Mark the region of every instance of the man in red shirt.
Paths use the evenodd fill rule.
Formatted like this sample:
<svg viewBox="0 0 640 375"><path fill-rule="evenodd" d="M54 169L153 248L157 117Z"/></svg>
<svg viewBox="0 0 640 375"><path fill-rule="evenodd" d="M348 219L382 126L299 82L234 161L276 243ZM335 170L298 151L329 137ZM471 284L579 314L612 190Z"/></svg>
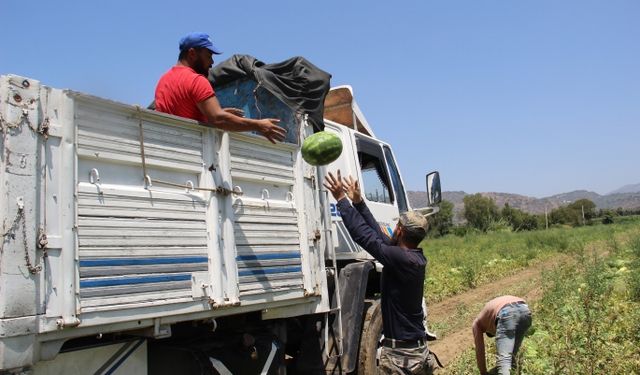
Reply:
<svg viewBox="0 0 640 375"><path fill-rule="evenodd" d="M181 39L179 44L180 52L177 64L161 77L156 87L155 96L156 110L171 114L196 120L213 127L228 131L256 131L260 133L271 142L282 141L285 137L287 131L278 125L279 119L254 119L244 118L241 110L232 108L226 109L221 108L212 86L207 77L209 69L213 63L213 54L222 54L219 50L214 47L209 36L204 33L190 33Z"/></svg>

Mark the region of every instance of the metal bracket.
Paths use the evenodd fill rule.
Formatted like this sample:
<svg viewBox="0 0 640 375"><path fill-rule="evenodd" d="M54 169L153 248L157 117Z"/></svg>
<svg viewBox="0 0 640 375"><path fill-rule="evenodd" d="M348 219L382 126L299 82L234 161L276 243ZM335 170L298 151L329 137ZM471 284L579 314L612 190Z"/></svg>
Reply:
<svg viewBox="0 0 640 375"><path fill-rule="evenodd" d="M92 168L89 175L89 181L90 183L95 185L99 184L100 179L99 175L99 171L96 168Z"/></svg>
<svg viewBox="0 0 640 375"><path fill-rule="evenodd" d="M238 301L226 301L222 303L216 302L213 298L209 298L209 303L212 309L219 309L223 308L236 307L241 305L241 301L237 300Z"/></svg>
<svg viewBox="0 0 640 375"><path fill-rule="evenodd" d="M145 187L143 188L148 189L153 186L152 181L150 175L146 174L144 178Z"/></svg>
<svg viewBox="0 0 640 375"><path fill-rule="evenodd" d="M269 194L269 190L265 188L264 187L261 191L261 199L264 200L268 200L270 198ZM266 195L266 199L265 197Z"/></svg>
<svg viewBox="0 0 640 375"><path fill-rule="evenodd" d="M243 195L243 191L241 187L236 185L233 189L232 192L233 197L235 198Z"/></svg>
<svg viewBox="0 0 640 375"><path fill-rule="evenodd" d="M96 168L92 168L89 174L89 182L94 185L96 186L99 195L103 195L101 188L99 172Z"/></svg>
<svg viewBox="0 0 640 375"><path fill-rule="evenodd" d="M194 185L193 181L189 180L188 179L185 183L187 193L194 190Z"/></svg>
<svg viewBox="0 0 640 375"><path fill-rule="evenodd" d="M80 325L81 324L81 320L79 318L75 317L70 317L72 318L61 318L57 319L56 323L59 329L63 329L69 327L76 327Z"/></svg>
<svg viewBox="0 0 640 375"><path fill-rule="evenodd" d="M38 241L37 243L39 248L42 249L46 249L48 244L48 241L45 229L43 228L45 227L40 227L38 231Z"/></svg>

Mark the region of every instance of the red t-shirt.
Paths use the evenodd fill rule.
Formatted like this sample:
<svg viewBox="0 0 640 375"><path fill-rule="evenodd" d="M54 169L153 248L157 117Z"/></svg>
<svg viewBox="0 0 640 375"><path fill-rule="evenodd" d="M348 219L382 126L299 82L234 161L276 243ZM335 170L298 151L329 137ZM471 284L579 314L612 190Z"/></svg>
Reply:
<svg viewBox="0 0 640 375"><path fill-rule="evenodd" d="M212 86L206 77L195 72L192 68L185 66L174 66L159 79L155 93L155 98L156 110L162 112L171 114L196 120L203 122L207 121L205 115L197 108L197 103L201 102L215 95Z"/></svg>

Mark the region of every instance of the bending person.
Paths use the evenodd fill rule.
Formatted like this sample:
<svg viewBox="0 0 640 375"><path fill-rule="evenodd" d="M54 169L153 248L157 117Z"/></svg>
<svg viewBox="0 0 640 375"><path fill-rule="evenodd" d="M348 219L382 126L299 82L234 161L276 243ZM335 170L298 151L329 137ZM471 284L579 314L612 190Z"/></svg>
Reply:
<svg viewBox="0 0 640 375"><path fill-rule="evenodd" d="M486 304L474 321L472 327L473 331L477 365L481 375L488 374L486 366L485 350L483 334L496 338L497 372L502 375L510 375L510 370L516 366L515 358L526 332L531 325L532 320L531 313L524 299L518 297L506 295L493 299Z"/></svg>

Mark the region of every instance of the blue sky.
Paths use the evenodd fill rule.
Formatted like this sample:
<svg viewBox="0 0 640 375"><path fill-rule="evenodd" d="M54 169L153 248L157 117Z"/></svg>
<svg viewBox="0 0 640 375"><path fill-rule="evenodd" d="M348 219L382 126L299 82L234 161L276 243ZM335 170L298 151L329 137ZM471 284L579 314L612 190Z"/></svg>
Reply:
<svg viewBox="0 0 640 375"><path fill-rule="evenodd" d="M52 87L72 89L132 104L149 104L158 77L176 61L178 38L190 31L208 31L227 59L234 53L250 54L270 64L300 54L333 75L332 85L352 84L358 102L377 135L393 146L408 190L424 190L424 173L436 169L441 172L444 190L463 190L469 193L495 191L541 197L583 188L603 194L627 184L640 183L640 1L632 0L401 1L389 2L353 1L295 1L217 2L193 1L186 3L163 1L0 1L3 29L0 38L0 74L14 73L37 79Z"/></svg>

